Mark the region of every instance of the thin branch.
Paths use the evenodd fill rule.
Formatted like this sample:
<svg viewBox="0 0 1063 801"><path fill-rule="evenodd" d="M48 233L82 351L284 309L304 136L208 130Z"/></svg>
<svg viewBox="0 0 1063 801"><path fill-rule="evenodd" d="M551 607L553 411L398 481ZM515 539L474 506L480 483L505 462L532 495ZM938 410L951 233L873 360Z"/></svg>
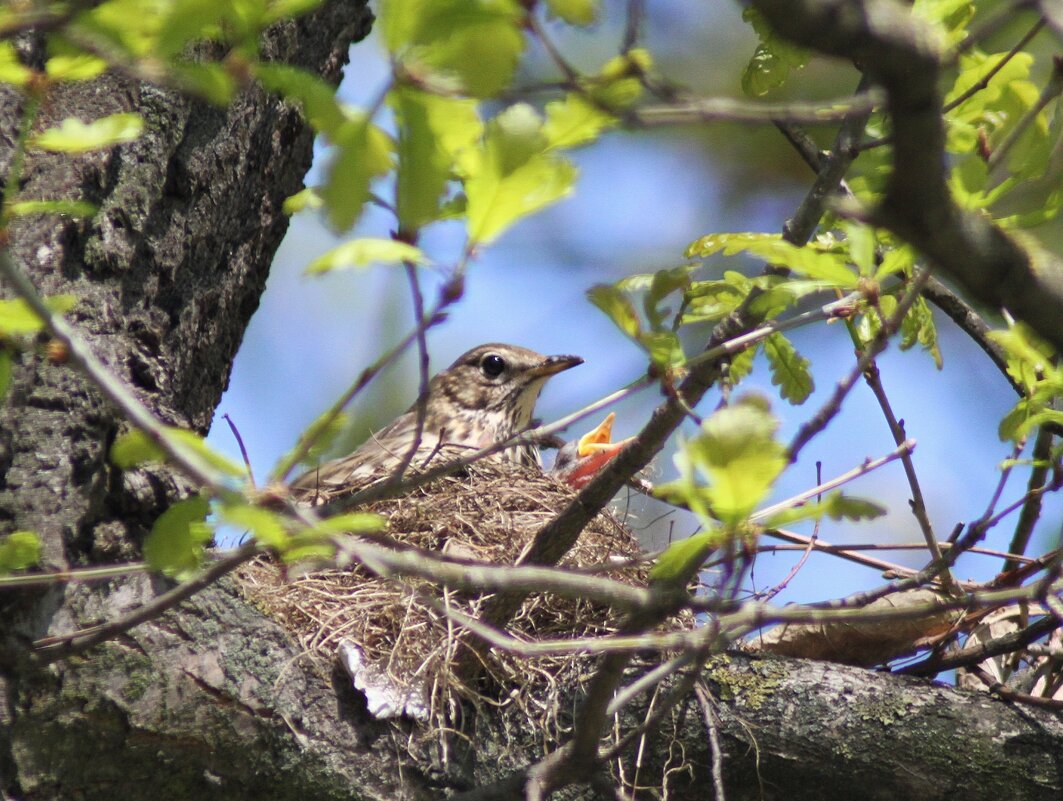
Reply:
<svg viewBox="0 0 1063 801"><path fill-rule="evenodd" d="M122 634L140 624L158 617L181 602L216 582L220 578L262 552L262 547L253 541L249 541L229 555L218 560L191 579L178 585L116 621L62 635L43 638L33 643L37 657L48 663L83 652L104 641Z"/></svg>
<svg viewBox="0 0 1063 801"><path fill-rule="evenodd" d="M826 482L821 483L792 497L755 512L750 518L754 521L762 521L782 510L799 506L815 497L840 487L898 459L903 459L915 449L917 442L913 439L906 439L899 443L893 452L876 459L866 459L861 465Z"/></svg>
<svg viewBox="0 0 1063 801"><path fill-rule="evenodd" d="M930 277L923 291L924 297L940 309L981 348L1020 397L1026 396L1025 390L1008 372L1007 355L1005 350L990 338L991 327L987 324L973 307L936 278Z"/></svg>
<svg viewBox="0 0 1063 801"><path fill-rule="evenodd" d="M904 317L916 300L929 276L929 271L924 269L918 272L917 276L900 300L893 314L881 325L879 330L863 352L850 372L837 385L833 394L816 414L802 425L789 447L789 457L791 462L795 461L803 447L816 435L821 432L840 410L842 404L856 382L888 344L889 338L899 327Z"/></svg>
<svg viewBox="0 0 1063 801"><path fill-rule="evenodd" d="M696 696L701 709L710 747L711 763L711 774L713 782L714 796L717 801L725 801L726 797L722 774L722 750L719 738L718 724L713 706L714 701L704 682L699 678L694 687Z"/></svg>
<svg viewBox="0 0 1063 801"><path fill-rule="evenodd" d="M1046 487L1052 448L1053 434L1043 427L1038 430L1032 452L1033 465L1027 485L1027 494L1008 549L1011 554L1025 554L1028 543L1041 512L1043 491ZM1018 567L1015 560L1010 557L1003 567L1004 572Z"/></svg>
<svg viewBox="0 0 1063 801"><path fill-rule="evenodd" d="M883 97L876 92L863 92L841 98L813 102L755 103L729 98L704 98L636 109L626 112L625 120L642 127L685 125L706 122L737 122L741 123L826 125L858 118L866 122L866 116L881 104Z"/></svg>
<svg viewBox="0 0 1063 801"><path fill-rule="evenodd" d="M912 496L910 506L922 532L932 559L939 560L943 557L927 511L924 498L910 451L901 455L902 464ZM866 383L870 388L878 403L895 442L899 444L906 441L906 433L903 423L896 417L882 383L877 362L872 361L863 374ZM951 571L945 570L940 575L945 589L951 593L958 589Z"/></svg>

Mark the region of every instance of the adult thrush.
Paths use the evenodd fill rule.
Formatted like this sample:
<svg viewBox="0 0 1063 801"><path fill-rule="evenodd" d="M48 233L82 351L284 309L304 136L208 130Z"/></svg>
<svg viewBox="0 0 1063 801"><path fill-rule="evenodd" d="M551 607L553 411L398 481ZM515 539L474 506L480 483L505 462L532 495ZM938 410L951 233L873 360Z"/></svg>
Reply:
<svg viewBox="0 0 1063 801"><path fill-rule="evenodd" d="M583 363L581 358L568 355L546 356L518 346L490 343L470 350L430 380L423 412L423 426L418 437L418 403L388 425L349 455L324 464L299 476L290 484L295 495L310 500L325 499L385 477L406 461L412 468L423 469L436 461L448 460L504 441L530 426L536 401L546 381L553 375ZM540 465L538 449L533 443L504 449L488 458L530 465Z"/></svg>

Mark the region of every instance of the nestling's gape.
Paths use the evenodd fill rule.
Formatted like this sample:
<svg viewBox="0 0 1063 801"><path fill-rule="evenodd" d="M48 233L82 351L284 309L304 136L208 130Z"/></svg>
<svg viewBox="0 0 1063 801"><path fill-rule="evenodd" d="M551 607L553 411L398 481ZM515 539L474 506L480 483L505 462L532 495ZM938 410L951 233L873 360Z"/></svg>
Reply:
<svg viewBox="0 0 1063 801"><path fill-rule="evenodd" d="M505 440L529 426L540 390L551 375L581 364L583 360L575 356L545 356L521 347L491 343L470 350L430 381L421 437L417 438L417 408L416 404L349 455L308 471L293 481L291 487L298 497L331 496L385 476L403 462L417 443L410 466L421 470L447 446L474 451ZM491 458L535 465L539 464L538 449L533 445L521 445L502 450Z"/></svg>

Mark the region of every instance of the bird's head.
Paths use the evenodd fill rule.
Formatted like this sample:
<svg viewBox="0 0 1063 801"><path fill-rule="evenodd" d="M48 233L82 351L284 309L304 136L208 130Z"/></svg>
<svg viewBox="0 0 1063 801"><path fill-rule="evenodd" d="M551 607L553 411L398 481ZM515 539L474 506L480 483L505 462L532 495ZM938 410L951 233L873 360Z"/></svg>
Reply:
<svg viewBox="0 0 1063 801"><path fill-rule="evenodd" d="M567 355L546 356L522 347L496 343L490 343L475 348L464 354L432 380L429 395L464 412L481 413L506 416L513 431L526 427L532 418L535 403L544 384L552 375L583 363L583 358Z"/></svg>

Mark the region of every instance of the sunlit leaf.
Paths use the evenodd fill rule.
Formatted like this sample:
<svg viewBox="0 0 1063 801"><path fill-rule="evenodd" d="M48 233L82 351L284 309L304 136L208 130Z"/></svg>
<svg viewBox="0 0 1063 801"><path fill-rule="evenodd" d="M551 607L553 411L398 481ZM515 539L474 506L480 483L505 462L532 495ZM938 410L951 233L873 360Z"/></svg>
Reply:
<svg viewBox="0 0 1063 801"><path fill-rule="evenodd" d="M681 474L690 475L692 470L708 481L702 492L716 517L731 527L741 526L756 507L765 497L787 464L785 448L773 438L779 424L771 413L766 400L758 396L750 395L716 412L704 422L701 433L683 445L674 457Z"/></svg>
<svg viewBox="0 0 1063 801"><path fill-rule="evenodd" d="M618 119L589 100L580 93L573 92L568 94L561 100L553 101L546 104L546 119L543 129L549 147L561 149L571 148L594 141L604 130L618 125Z"/></svg>
<svg viewBox="0 0 1063 801"><path fill-rule="evenodd" d="M12 355L9 349L5 348L0 348L0 401L4 400L11 382L13 366L12 361Z"/></svg>
<svg viewBox="0 0 1063 801"><path fill-rule="evenodd" d="M785 267L803 275L829 283L840 288L854 288L859 277L845 265L845 260L838 254L816 250L811 246L797 247L782 239L780 235L761 233L708 234L693 242L686 250L687 257L704 257L720 252L729 255L745 252L763 259L769 263Z"/></svg>
<svg viewBox="0 0 1063 801"><path fill-rule="evenodd" d="M777 528L791 525L797 522L829 518L838 521L843 520L858 521L875 519L886 514L886 509L877 503L864 499L845 495L837 490L820 499L779 511L760 522L766 528Z"/></svg>
<svg viewBox="0 0 1063 801"><path fill-rule="evenodd" d="M284 550L290 539L282 517L270 510L255 506L247 505L226 504L219 507L219 515L226 523L251 533L255 540L263 546L277 550Z"/></svg>
<svg viewBox="0 0 1063 801"><path fill-rule="evenodd" d="M599 284L588 290L587 295L590 301L607 315L624 333L633 338L637 338L641 328L635 308L629 297L613 285Z"/></svg>
<svg viewBox="0 0 1063 801"><path fill-rule="evenodd" d="M112 462L121 469L129 469L143 463L164 461L166 457L166 450L146 433L138 429L134 429L119 436L111 448L110 457ZM163 434L174 448L186 448L212 468L228 475L240 477L245 476L245 469L237 465L210 447L203 438L191 431L171 427L164 429Z"/></svg>
<svg viewBox="0 0 1063 801"><path fill-rule="evenodd" d="M234 97L238 87L233 74L220 63L212 62L192 62L182 61L170 65L169 69L176 79L188 92L199 96L213 104L221 106L228 105Z"/></svg>
<svg viewBox="0 0 1063 801"><path fill-rule="evenodd" d="M315 188L311 187L307 187L292 195L285 199L282 209L285 214L292 215L304 210L315 210L319 209L324 205L323 201Z"/></svg>
<svg viewBox="0 0 1063 801"><path fill-rule="evenodd" d="M28 216L34 214L55 214L77 218L92 217L97 211L99 207L86 201L74 200L23 200L13 202L7 209L12 216Z"/></svg>
<svg viewBox="0 0 1063 801"><path fill-rule="evenodd" d="M932 310L924 298L918 297L902 321L901 328L901 341L900 346L902 350L908 349L918 344L933 358L936 366L939 370L943 368L943 362L937 339L937 331Z"/></svg>
<svg viewBox="0 0 1063 801"><path fill-rule="evenodd" d="M67 118L57 127L50 128L31 138L32 145L39 149L55 152L77 153L105 148L137 139L143 130L144 122L142 117L135 113L120 113L98 119L87 124L73 118Z"/></svg>
<svg viewBox="0 0 1063 801"><path fill-rule="evenodd" d="M45 72L52 80L61 81L71 81L90 80L99 76L107 69L107 62L97 56L82 52L73 52L54 55L45 62Z"/></svg>
<svg viewBox="0 0 1063 801"><path fill-rule="evenodd" d="M10 38L0 41L0 83L4 83L19 87L26 85L33 75L33 71L22 63Z"/></svg>
<svg viewBox="0 0 1063 801"><path fill-rule="evenodd" d="M3 574L36 566L40 562L41 554L41 543L36 533L29 531L15 531L0 539L0 574Z"/></svg>
<svg viewBox="0 0 1063 801"><path fill-rule="evenodd" d="M335 88L317 76L289 65L273 63L255 63L253 73L265 88L299 104L308 122L318 132L332 137L348 120L335 97Z"/></svg>
<svg viewBox="0 0 1063 801"><path fill-rule="evenodd" d="M551 15L561 19L570 24L580 26L588 26L596 21L599 13L599 3L595 0L547 0L547 7Z"/></svg>
<svg viewBox="0 0 1063 801"><path fill-rule="evenodd" d="M483 148L463 160L467 206L469 240L477 244L489 244L514 223L571 193L576 176L576 168L570 163L552 154L544 152L547 144L542 131L542 122L534 110L524 104L515 104L492 120L487 127Z"/></svg>
<svg viewBox="0 0 1063 801"><path fill-rule="evenodd" d="M457 175L461 156L476 145L483 131L475 101L438 96L407 87L391 92L389 100L396 115L398 126L398 169L396 199L401 230L414 231L423 225L440 218L440 202L448 181Z"/></svg>
<svg viewBox="0 0 1063 801"><path fill-rule="evenodd" d="M406 262L418 265L429 264L429 259L418 247L391 239L377 238L363 238L341 244L311 262L305 272L309 275L316 275L343 268L364 267L374 264L402 264Z"/></svg>
<svg viewBox="0 0 1063 801"><path fill-rule="evenodd" d="M0 299L0 335L15 336L35 333L43 329L43 323L34 310L23 299L12 299L8 300ZM73 295L57 295L45 299L45 303L54 314L63 314L72 309L77 303L77 297Z"/></svg>
<svg viewBox="0 0 1063 801"><path fill-rule="evenodd" d="M325 201L329 223L338 231L344 231L350 228L361 214L364 204L369 198L371 180L390 171L392 164L392 145L386 134L366 119L349 120L335 133L336 153L328 167L326 183L319 189L320 196Z"/></svg>
<svg viewBox="0 0 1063 801"><path fill-rule="evenodd" d="M791 44L784 38L777 36L760 12L749 6L743 11L743 19L751 24L760 40L753 55L744 70L741 81L743 92L750 96L759 97L784 84L792 71L803 68L809 59L808 52Z"/></svg>
<svg viewBox="0 0 1063 801"><path fill-rule="evenodd" d="M315 9L322 4L325 0L270 0L263 21L269 24L286 17L297 17Z"/></svg>
<svg viewBox="0 0 1063 801"><path fill-rule="evenodd" d="M420 73L426 68L458 80L465 92L476 97L491 97L509 84L525 42L521 29L523 12L519 4L510 0L388 0L382 4L380 26L386 46L411 72Z"/></svg>
<svg viewBox="0 0 1063 801"><path fill-rule="evenodd" d="M809 369L811 363L799 354L790 342L782 334L774 333L766 339L763 346L769 363L772 384L779 387L781 397L795 405L803 403L814 389L813 377Z"/></svg>
<svg viewBox="0 0 1063 801"><path fill-rule="evenodd" d="M373 533L384 530L387 525L387 518L375 513L347 513L328 518L307 530L319 536L331 536L343 534Z"/></svg>
<svg viewBox="0 0 1063 801"><path fill-rule="evenodd" d="M173 504L157 519L143 545L144 558L151 568L172 577L185 578L198 569L203 561L205 546L209 544L213 535L212 529L205 521L210 508L209 503L204 497L196 496Z"/></svg>
<svg viewBox="0 0 1063 801"><path fill-rule="evenodd" d="M110 452L110 461L119 468L125 470L144 463L162 461L165 457L165 451L144 432L138 429L133 429L118 436L112 446Z"/></svg>
<svg viewBox="0 0 1063 801"><path fill-rule="evenodd" d="M672 543L658 559L651 570L649 577L651 582L684 585L690 580L710 553L725 541L725 535L717 529L709 529Z"/></svg>

